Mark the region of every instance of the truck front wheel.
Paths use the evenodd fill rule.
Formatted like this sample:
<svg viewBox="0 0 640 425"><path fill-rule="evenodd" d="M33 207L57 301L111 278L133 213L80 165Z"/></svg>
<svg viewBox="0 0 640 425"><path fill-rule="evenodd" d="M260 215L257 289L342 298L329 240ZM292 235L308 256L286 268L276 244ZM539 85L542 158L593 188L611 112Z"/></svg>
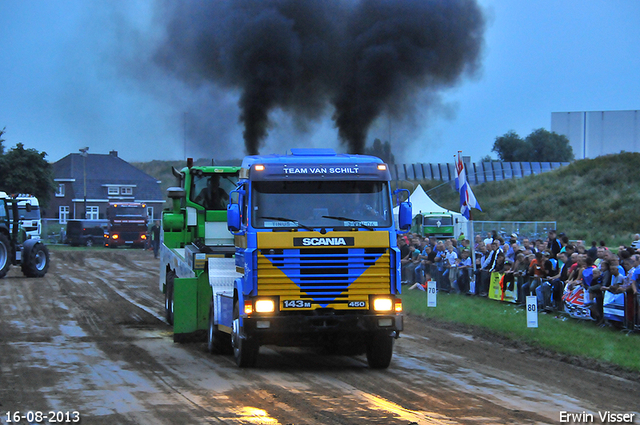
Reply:
<svg viewBox="0 0 640 425"><path fill-rule="evenodd" d="M376 333L372 335L367 343L366 352L367 360L370 368L377 369L384 369L388 367L392 358L394 339L392 335L385 333Z"/></svg>
<svg viewBox="0 0 640 425"><path fill-rule="evenodd" d="M10 267L11 261L11 246L9 240L5 234L0 233L0 278L3 278L7 273Z"/></svg>
<svg viewBox="0 0 640 425"><path fill-rule="evenodd" d="M234 306L232 336L231 335L235 360L238 366L242 368L255 366L259 350L259 344L253 338L243 337L240 336L239 305L237 301Z"/></svg>
<svg viewBox="0 0 640 425"><path fill-rule="evenodd" d="M28 257L22 259L22 264L21 268L24 275L28 277L42 277L47 273L49 266L49 252L45 245L38 243L33 246L29 252Z"/></svg>
<svg viewBox="0 0 640 425"><path fill-rule="evenodd" d="M233 352L229 335L219 330L217 325L215 325L215 312L213 302L212 302L210 307L208 335L207 342L207 349L210 354L230 354Z"/></svg>

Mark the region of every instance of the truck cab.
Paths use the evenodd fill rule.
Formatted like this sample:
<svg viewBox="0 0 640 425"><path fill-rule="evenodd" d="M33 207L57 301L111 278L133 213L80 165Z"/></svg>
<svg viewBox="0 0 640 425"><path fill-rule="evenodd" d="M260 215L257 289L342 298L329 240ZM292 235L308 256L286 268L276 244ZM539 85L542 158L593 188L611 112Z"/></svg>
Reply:
<svg viewBox="0 0 640 425"><path fill-rule="evenodd" d="M232 353L239 367L252 367L257 360L260 345L320 347L324 349L340 349L351 354L366 353L370 368L387 368L391 360L394 341L403 329L402 305L400 298L400 258L388 167L378 157L337 154L331 149L292 149L290 155L245 156L241 167L188 167L175 173L181 186L167 190L174 206L163 213L160 277L160 289L164 292L167 321L173 325L174 340L179 342L205 332L208 350L213 353ZM406 231L411 225L410 202L402 202L399 211L399 226ZM209 198L200 195L205 180ZM220 197L228 203L225 210L220 209ZM225 180L234 185L223 186Z"/></svg>
<svg viewBox="0 0 640 425"><path fill-rule="evenodd" d="M452 214L439 212L437 213L423 213L416 215L416 219L418 222L418 233L426 237L435 237L438 239L448 239L454 237L454 222Z"/></svg>
<svg viewBox="0 0 640 425"><path fill-rule="evenodd" d="M108 222L107 233L104 238L104 245L111 248L115 248L123 246L145 248L148 241L147 228L149 219L147 213L146 204L138 202L110 202L107 208L107 214Z"/></svg>
<svg viewBox="0 0 640 425"><path fill-rule="evenodd" d="M329 149L291 149L291 155L251 156L243 161L238 188L228 211L228 227L236 236L235 266L238 273L234 286L231 339L237 363L241 366L253 366L260 345L342 347L353 353L366 353L370 368L386 368L391 360L394 340L404 328L400 296L399 251L397 247L389 169L378 157L338 154ZM408 229L412 220L409 203L402 203L400 210L400 227Z"/></svg>
<svg viewBox="0 0 640 425"><path fill-rule="evenodd" d="M42 224L40 206L37 198L29 194L19 194L14 197L19 202L17 203L18 209L18 216L20 227L25 231L29 238L36 239L40 239ZM12 211L10 208L9 213L9 220L12 221ZM26 207L28 203L30 207Z"/></svg>

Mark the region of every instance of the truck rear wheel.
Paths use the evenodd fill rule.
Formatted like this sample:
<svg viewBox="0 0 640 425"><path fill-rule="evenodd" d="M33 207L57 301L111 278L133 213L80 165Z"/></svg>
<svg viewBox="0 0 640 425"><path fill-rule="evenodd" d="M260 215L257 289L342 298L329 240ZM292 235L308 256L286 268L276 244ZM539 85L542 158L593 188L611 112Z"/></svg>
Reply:
<svg viewBox="0 0 640 425"><path fill-rule="evenodd" d="M239 305L237 301L234 306L232 337L231 335L234 355L237 365L242 368L255 366L259 350L259 344L254 339L246 337L242 338L240 334L239 317Z"/></svg>
<svg viewBox="0 0 640 425"><path fill-rule="evenodd" d="M170 325L174 325L174 309L173 290L174 286L175 272L169 271L166 275L165 298L165 317L167 321Z"/></svg>
<svg viewBox="0 0 640 425"><path fill-rule="evenodd" d="M394 340L393 336L386 333L376 333L371 337L367 343L366 354L367 360L370 368L377 369L384 369L388 367L392 357Z"/></svg>
<svg viewBox="0 0 640 425"><path fill-rule="evenodd" d="M28 277L42 277L47 273L49 266L49 252L45 245L38 243L32 247L28 254L28 257L22 259L22 264L21 268L24 275Z"/></svg>
<svg viewBox="0 0 640 425"><path fill-rule="evenodd" d="M10 267L11 261L11 246L9 240L6 235L0 232L0 278L3 278L7 273Z"/></svg>
<svg viewBox="0 0 640 425"><path fill-rule="evenodd" d="M231 354L233 351L231 344L231 340L229 335L219 330L217 325L215 325L215 314L213 302L212 302L209 315L209 325L207 337L207 349L210 354Z"/></svg>

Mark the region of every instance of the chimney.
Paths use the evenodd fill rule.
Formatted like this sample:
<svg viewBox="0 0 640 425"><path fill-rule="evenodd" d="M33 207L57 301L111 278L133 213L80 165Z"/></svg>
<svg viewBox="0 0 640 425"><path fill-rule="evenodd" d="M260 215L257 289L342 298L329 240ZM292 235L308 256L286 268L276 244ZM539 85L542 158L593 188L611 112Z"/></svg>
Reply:
<svg viewBox="0 0 640 425"><path fill-rule="evenodd" d="M108 153L113 156L118 157L118 151L113 150Z"/></svg>

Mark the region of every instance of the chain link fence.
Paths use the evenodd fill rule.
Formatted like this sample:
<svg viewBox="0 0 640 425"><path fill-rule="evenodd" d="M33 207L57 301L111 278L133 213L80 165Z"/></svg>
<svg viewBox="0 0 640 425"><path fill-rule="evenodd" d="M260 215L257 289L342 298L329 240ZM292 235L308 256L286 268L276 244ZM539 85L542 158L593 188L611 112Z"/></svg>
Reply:
<svg viewBox="0 0 640 425"><path fill-rule="evenodd" d="M502 237L503 239L508 240L512 234L516 234L519 240L526 238L533 240L540 239L547 240L549 230L556 230L557 223L554 221L544 222L540 221L532 222L516 221L512 222L508 221L473 221L473 235L481 235L483 239L490 233L496 231L498 236Z"/></svg>

